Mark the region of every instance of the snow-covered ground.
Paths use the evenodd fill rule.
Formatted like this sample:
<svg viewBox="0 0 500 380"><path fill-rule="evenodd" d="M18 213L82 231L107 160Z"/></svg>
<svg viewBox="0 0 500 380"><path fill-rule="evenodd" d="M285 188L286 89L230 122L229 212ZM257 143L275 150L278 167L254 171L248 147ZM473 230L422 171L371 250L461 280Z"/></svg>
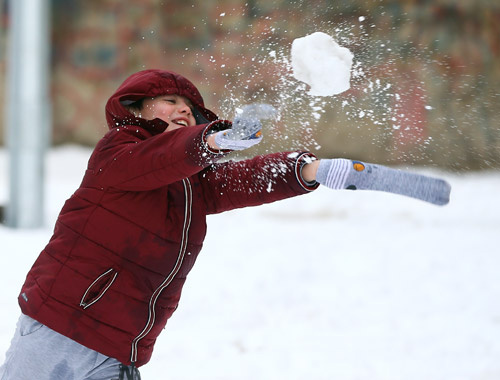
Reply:
<svg viewBox="0 0 500 380"><path fill-rule="evenodd" d="M423 171L429 174L444 176L452 185L452 197L449 206L439 207L408 198L384 193L319 190L311 194L266 206L236 211L210 217L208 236L204 248L186 284L180 306L158 340L152 361L141 369L143 379L210 380L282 379L295 380L499 380L500 374L500 172L460 174ZM52 225L63 202L79 184L91 150L74 146L51 149L48 159L46 196L47 208L47 227L39 230L13 230L0 225L0 360L8 347L19 313L16 297L26 272L51 235ZM5 150L0 150L0 205L7 199L7 159Z"/></svg>

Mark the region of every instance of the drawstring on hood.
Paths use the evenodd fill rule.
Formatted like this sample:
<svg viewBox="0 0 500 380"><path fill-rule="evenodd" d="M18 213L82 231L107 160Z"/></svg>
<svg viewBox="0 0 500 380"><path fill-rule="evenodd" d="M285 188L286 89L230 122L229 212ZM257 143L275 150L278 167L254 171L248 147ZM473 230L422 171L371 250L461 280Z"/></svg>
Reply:
<svg viewBox="0 0 500 380"><path fill-rule="evenodd" d="M197 124L204 124L218 119L217 115L205 107L203 99L200 93L193 83L186 78L176 73L170 71L155 69L148 69L136 73L128 77L110 98L105 106L107 124L110 129L118 126L135 125L142 127L146 129L153 134L157 134L162 132L167 128L167 123L159 119L147 120L135 116L125 107L144 98L151 97L151 98L163 95L178 95L183 96L190 100L194 107L193 114Z"/></svg>

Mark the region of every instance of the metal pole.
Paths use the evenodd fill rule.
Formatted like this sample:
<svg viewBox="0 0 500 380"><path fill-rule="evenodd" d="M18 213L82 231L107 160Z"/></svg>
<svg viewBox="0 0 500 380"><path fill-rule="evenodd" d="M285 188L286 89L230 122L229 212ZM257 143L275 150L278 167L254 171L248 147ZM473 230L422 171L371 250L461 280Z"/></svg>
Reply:
<svg viewBox="0 0 500 380"><path fill-rule="evenodd" d="M50 0L9 0L10 23L7 75L7 142L10 158L10 195L6 210L6 225L16 228L35 228L43 225L44 215L44 156L48 143L49 116L48 112L49 42L49 8Z"/></svg>

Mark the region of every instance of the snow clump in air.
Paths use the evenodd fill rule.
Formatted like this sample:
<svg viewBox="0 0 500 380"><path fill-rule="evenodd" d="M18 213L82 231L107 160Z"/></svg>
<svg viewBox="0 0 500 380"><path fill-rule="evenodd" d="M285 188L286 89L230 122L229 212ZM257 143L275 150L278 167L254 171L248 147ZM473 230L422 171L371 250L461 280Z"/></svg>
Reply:
<svg viewBox="0 0 500 380"><path fill-rule="evenodd" d="M315 96L330 96L342 93L350 88L351 69L353 61L353 55L348 48L339 46L337 42L330 36L322 32L317 32L294 40L292 44L291 53L291 60L293 75L297 80L304 82L310 86L309 94Z"/></svg>

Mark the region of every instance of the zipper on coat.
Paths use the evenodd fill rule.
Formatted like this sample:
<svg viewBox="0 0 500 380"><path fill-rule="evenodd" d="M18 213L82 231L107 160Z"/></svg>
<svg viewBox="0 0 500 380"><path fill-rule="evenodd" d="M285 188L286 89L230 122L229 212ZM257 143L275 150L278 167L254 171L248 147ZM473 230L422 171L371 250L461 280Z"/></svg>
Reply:
<svg viewBox="0 0 500 380"><path fill-rule="evenodd" d="M105 272L95 279L85 292L80 302L80 306L85 309L97 302L106 292L114 282L118 274L113 268L111 268Z"/></svg>
<svg viewBox="0 0 500 380"><path fill-rule="evenodd" d="M160 285L153 293L149 300L148 313L148 319L144 328L138 336L136 336L132 343L131 358L131 362L134 363L137 361L138 349L138 344L151 330L155 324L156 314L155 309L157 301L163 290L168 287L179 271L184 259L186 251L188 239L188 233L191 221L192 195L192 189L191 184L188 178L182 179L185 195L185 210L183 227L182 231L181 242L176 262L173 268L169 274Z"/></svg>

